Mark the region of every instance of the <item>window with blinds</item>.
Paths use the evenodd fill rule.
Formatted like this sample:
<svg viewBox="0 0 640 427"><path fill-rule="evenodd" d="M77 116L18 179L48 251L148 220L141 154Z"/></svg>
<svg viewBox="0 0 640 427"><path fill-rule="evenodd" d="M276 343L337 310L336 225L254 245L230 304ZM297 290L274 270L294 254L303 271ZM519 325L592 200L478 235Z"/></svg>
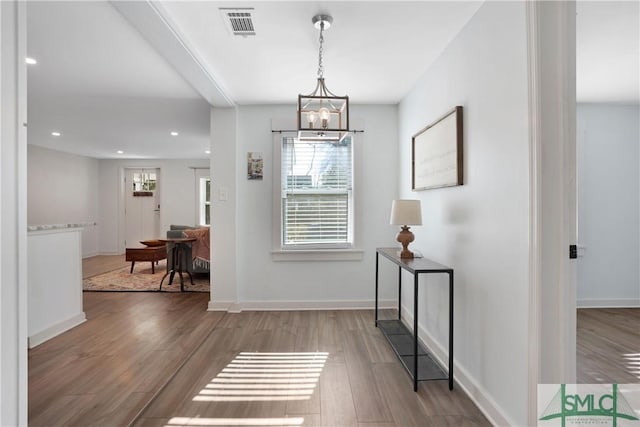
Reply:
<svg viewBox="0 0 640 427"><path fill-rule="evenodd" d="M283 138L281 156L282 210L282 247L329 248L350 247L352 242L352 194L353 172L353 150L351 136L346 136L342 142L328 141L301 141L294 138Z"/></svg>

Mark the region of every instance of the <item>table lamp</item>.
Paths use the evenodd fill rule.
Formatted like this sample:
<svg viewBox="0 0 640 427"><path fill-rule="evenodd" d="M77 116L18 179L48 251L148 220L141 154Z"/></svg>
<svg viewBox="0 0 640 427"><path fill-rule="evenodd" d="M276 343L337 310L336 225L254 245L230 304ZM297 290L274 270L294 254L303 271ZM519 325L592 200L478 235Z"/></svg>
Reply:
<svg viewBox="0 0 640 427"><path fill-rule="evenodd" d="M403 248L400 257L409 259L414 258L414 254L408 249L408 245L414 240L414 235L410 230L410 225L422 225L421 205L420 200L393 200L392 205L390 221L390 225L401 225L401 231L396 235L396 240L401 243Z"/></svg>

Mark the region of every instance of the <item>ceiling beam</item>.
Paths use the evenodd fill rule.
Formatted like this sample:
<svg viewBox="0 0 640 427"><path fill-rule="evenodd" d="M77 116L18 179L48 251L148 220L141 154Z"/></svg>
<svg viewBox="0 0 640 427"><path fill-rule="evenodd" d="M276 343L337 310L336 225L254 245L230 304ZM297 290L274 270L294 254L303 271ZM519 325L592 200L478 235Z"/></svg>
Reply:
<svg viewBox="0 0 640 427"><path fill-rule="evenodd" d="M159 3L150 1L133 1L129 2L115 1L110 1L113 7L121 13L143 36L158 53L165 58L192 87L211 105L217 107L231 107L235 104L204 64L196 50L191 47L184 36L170 18L165 10Z"/></svg>

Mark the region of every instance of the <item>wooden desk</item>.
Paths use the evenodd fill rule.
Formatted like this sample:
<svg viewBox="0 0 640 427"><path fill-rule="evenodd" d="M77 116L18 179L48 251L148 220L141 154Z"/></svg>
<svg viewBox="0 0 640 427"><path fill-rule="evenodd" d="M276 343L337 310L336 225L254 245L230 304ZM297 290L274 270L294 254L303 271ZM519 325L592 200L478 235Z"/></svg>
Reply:
<svg viewBox="0 0 640 427"><path fill-rule="evenodd" d="M408 372L414 383L414 392L418 387L418 381L448 379L449 389L453 390L453 321L454 317L453 290L453 269L425 258L403 259L399 258L399 248L376 248L375 306L375 325L380 328ZM448 376L432 355L418 343L418 300L419 274L446 273L449 277L449 363ZM398 265L398 320L378 320L378 280L379 254ZM409 331L402 321L401 316L401 303L402 273L403 269L414 275L414 282L413 333Z"/></svg>
<svg viewBox="0 0 640 427"><path fill-rule="evenodd" d="M169 266L167 271L161 280L160 286L160 290L162 289L162 285L165 278L170 275L169 281L168 285L172 285L173 279L176 272L179 274L180 280L180 288L183 293L184 289L182 262L181 261L184 253L184 248L196 241L196 238L168 238L166 239L157 239L160 241L168 244L172 244L172 254L171 265ZM189 277L192 286L194 285L191 273L187 270L185 270Z"/></svg>

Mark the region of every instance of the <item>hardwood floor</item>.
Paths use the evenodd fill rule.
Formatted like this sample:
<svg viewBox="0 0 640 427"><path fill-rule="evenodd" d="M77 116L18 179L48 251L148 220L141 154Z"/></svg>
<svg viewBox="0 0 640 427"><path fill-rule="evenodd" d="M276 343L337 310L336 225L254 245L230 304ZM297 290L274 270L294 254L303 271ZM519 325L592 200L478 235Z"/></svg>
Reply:
<svg viewBox="0 0 640 427"><path fill-rule="evenodd" d="M29 351L29 426L125 426L130 424L141 427L257 424L335 426L473 426L490 424L458 386L450 393L445 381L421 382L417 393L413 393L410 380L381 334L374 326L371 311L246 312L235 314L205 312L209 294L85 293L84 300L87 322ZM578 381L582 383L636 383L640 381L640 309L579 309L578 314ZM285 370L274 374L264 364Z"/></svg>
<svg viewBox="0 0 640 427"><path fill-rule="evenodd" d="M125 426L130 423L137 426L222 425L253 424L336 426L484 426L490 424L459 387L449 392L446 381L421 382L417 393L412 392L412 383L382 335L373 325L373 311L242 312L238 314L205 312L209 294L101 293L84 293L87 322L29 351L29 426ZM264 365L284 367L282 373L266 373Z"/></svg>
<svg viewBox="0 0 640 427"><path fill-rule="evenodd" d="M247 425L249 418L253 424L340 426L430 426L455 425L482 426L490 424L459 387L449 392L446 381L421 382L417 394L412 391L412 383L379 330L373 326L373 312L369 310L352 311L252 312L225 315L202 345L169 384L144 411L134 425L139 427L162 426Z"/></svg>
<svg viewBox="0 0 640 427"><path fill-rule="evenodd" d="M577 379L579 383L640 383L640 308L619 308L617 309L579 309L577 315Z"/></svg>
<svg viewBox="0 0 640 427"><path fill-rule="evenodd" d="M222 317L222 313L205 312L210 294L187 293L183 294L147 293L87 293L83 296L87 322L30 350L28 355L29 373L28 383L29 395L29 426L126 426L172 376Z"/></svg>
<svg viewBox="0 0 640 427"><path fill-rule="evenodd" d="M119 255L102 255L85 258L82 261L82 265L83 279L107 272L122 268L130 265L130 263L125 261L125 254Z"/></svg>

